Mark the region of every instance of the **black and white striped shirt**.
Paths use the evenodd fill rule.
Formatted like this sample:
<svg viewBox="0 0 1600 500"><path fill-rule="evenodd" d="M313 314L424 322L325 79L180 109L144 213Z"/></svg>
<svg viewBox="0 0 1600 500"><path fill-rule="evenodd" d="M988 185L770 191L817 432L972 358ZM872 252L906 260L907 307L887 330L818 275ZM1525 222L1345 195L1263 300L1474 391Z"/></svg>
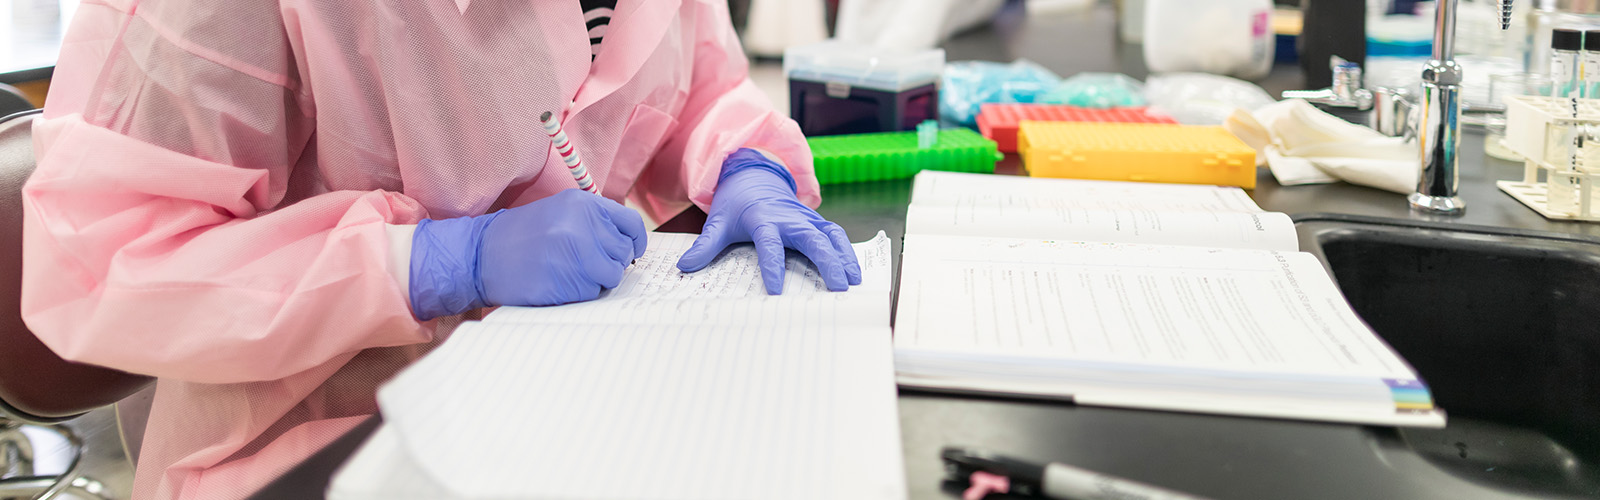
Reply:
<svg viewBox="0 0 1600 500"><path fill-rule="evenodd" d="M618 0L580 0L586 23L591 47L591 61L597 55L600 49L602 39L606 34Z"/></svg>

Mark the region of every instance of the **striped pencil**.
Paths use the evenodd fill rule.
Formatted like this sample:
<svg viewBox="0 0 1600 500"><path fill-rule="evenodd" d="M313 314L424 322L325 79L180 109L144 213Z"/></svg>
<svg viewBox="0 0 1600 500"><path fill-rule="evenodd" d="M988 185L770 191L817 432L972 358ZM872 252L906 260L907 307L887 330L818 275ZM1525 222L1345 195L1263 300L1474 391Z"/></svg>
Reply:
<svg viewBox="0 0 1600 500"><path fill-rule="evenodd" d="M599 188L587 172L583 164L580 156L559 122L553 118L553 113L546 111L540 118L547 133L552 138L552 143L566 165L580 188L594 194L599 194Z"/></svg>

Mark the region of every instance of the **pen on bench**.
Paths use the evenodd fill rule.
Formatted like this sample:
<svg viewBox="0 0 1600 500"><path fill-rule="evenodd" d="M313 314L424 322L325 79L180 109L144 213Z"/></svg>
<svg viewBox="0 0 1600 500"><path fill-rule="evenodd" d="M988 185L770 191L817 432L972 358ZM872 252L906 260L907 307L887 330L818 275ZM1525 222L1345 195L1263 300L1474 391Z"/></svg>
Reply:
<svg viewBox="0 0 1600 500"><path fill-rule="evenodd" d="M949 479L971 481L973 486L963 498L967 500L976 500L991 492L1035 496L1065 500L1207 500L1203 498L1059 463L1052 463L1041 465L981 451L956 447L946 447L940 452Z"/></svg>
<svg viewBox="0 0 1600 500"><path fill-rule="evenodd" d="M546 111L540 117L544 129L551 138L553 145L568 168L570 173L577 183L579 188L596 195L600 194L597 185L589 175L582 163L581 157L562 127L561 123L555 119L552 112Z"/></svg>

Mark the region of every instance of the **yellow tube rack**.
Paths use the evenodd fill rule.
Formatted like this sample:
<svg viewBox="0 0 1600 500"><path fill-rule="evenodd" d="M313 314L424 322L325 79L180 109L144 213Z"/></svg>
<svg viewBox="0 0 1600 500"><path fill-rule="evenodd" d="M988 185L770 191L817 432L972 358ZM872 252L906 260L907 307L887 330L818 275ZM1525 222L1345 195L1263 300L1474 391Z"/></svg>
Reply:
<svg viewBox="0 0 1600 500"><path fill-rule="evenodd" d="M1220 185L1253 189L1256 178L1255 151L1221 127L1161 124L1088 123L1025 121L1019 127L1019 150L1030 176L1040 177Z"/></svg>

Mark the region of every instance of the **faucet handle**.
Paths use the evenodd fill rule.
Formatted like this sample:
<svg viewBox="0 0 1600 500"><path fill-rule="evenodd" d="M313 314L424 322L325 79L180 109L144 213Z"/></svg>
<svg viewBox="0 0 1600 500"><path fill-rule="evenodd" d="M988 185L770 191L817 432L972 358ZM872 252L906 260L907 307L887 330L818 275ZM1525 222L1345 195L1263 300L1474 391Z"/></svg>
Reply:
<svg viewBox="0 0 1600 500"><path fill-rule="evenodd" d="M1360 65L1334 56L1332 68L1332 89L1337 97L1343 101L1357 103L1357 109L1368 109L1371 105L1371 93L1363 90L1363 74Z"/></svg>
<svg viewBox="0 0 1600 500"><path fill-rule="evenodd" d="M1332 56L1329 61L1332 72L1332 86L1326 89L1316 90L1292 90L1283 92L1282 97L1286 99L1302 99L1315 103L1334 107L1351 108L1364 111L1373 108L1373 94L1362 87L1362 70L1359 64L1345 60L1337 56Z"/></svg>
<svg viewBox="0 0 1600 500"><path fill-rule="evenodd" d="M1391 137L1404 137L1408 143L1414 140L1418 129L1415 98L1409 90L1402 88L1380 87L1373 90L1373 106L1369 124L1374 130Z"/></svg>

